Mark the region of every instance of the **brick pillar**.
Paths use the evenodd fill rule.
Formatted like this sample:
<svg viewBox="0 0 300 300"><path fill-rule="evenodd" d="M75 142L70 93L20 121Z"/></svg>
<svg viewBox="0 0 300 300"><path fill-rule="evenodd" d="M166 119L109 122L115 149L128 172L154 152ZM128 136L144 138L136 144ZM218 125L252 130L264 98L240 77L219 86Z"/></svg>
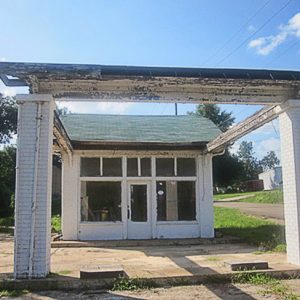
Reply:
<svg viewBox="0 0 300 300"><path fill-rule="evenodd" d="M50 253L51 231L51 194L52 170L53 117L54 101L51 95L40 95L17 95L17 102L19 106L18 115L18 131L17 154L16 183L15 202L16 206L15 211L15 237L14 260L14 274L15 278L39 278L44 277L50 272Z"/></svg>
<svg viewBox="0 0 300 300"><path fill-rule="evenodd" d="M212 155L207 154L200 157L198 165L198 169L199 175L198 173L199 198L200 196L199 203L199 211L200 233L201 238L214 238L214 219L213 196L213 189L212 166Z"/></svg>
<svg viewBox="0 0 300 300"><path fill-rule="evenodd" d="M287 261L294 264L300 265L300 100L290 100L282 105L283 113L279 116L280 126L281 152L281 158L283 178L284 204L285 225L287 248Z"/></svg>

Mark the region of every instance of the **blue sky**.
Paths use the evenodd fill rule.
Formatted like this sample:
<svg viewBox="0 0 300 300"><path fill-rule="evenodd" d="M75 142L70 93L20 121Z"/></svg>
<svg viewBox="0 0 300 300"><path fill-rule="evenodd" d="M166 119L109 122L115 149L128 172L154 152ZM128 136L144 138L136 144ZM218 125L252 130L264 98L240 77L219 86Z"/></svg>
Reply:
<svg viewBox="0 0 300 300"><path fill-rule="evenodd" d="M196 1L188 0L155 0L85 1L71 0L59 1L1 0L0 5L1 12L0 25L1 46L0 51L0 60L5 61L82 63L124 65L211 67L290 69L300 70L300 0L200 0ZM174 104L147 104L119 103L78 104L70 103L69 107L72 112L90 112L126 114L174 114ZM280 155L278 121L269 124L242 139L253 141L258 157L262 157L269 150L274 150ZM233 112L237 122L256 111L259 106L221 105L222 108ZM183 114L194 109L194 105L179 104L179 113ZM0 91L13 95L17 90L9 90L0 85ZM238 147L240 141L235 144L234 149Z"/></svg>

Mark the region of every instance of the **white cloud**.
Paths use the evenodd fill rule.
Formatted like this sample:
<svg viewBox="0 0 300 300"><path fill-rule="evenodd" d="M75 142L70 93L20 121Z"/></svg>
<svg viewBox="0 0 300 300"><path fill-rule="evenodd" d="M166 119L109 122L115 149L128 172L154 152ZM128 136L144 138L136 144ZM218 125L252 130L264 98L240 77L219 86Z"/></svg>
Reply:
<svg viewBox="0 0 300 300"><path fill-rule="evenodd" d="M289 36L293 37L300 38L300 13L296 13L293 17L289 19L288 23L279 27L279 31L276 35L272 35L258 38L250 41L249 43L249 47L254 49L258 55L267 55L269 54L285 41Z"/></svg>
<svg viewBox="0 0 300 300"><path fill-rule="evenodd" d="M96 103L92 102L57 102L58 107L66 107L73 113L92 113L97 114L95 113L117 114L123 114L127 112L128 110L132 105L132 103L122 102L100 102Z"/></svg>
<svg viewBox="0 0 300 300"><path fill-rule="evenodd" d="M272 137L258 142L254 142L254 146L256 154L258 158L262 158L270 151L274 151L279 159L280 159L280 139Z"/></svg>
<svg viewBox="0 0 300 300"><path fill-rule="evenodd" d="M6 61L6 58L5 57L1 57L0 60L2 62Z"/></svg>

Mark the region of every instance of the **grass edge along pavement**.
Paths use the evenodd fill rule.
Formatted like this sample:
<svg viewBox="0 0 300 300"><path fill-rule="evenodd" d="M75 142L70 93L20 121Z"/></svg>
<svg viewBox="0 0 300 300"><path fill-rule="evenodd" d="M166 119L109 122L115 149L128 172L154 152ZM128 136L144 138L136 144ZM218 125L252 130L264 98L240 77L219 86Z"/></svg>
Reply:
<svg viewBox="0 0 300 300"><path fill-rule="evenodd" d="M214 207L215 221L215 229L219 231L225 235L238 237L243 242L260 247L264 251L274 251L285 252L285 241L284 226L256 217L247 215L241 212L237 209L232 208Z"/></svg>
<svg viewBox="0 0 300 300"><path fill-rule="evenodd" d="M243 199L237 200L242 202L259 203L268 203L272 204L283 203L283 192L278 189L274 189L276 190L266 191L250 192L236 193L216 194L213 197L214 201L223 201L229 198L233 198L243 196L250 196L248 197Z"/></svg>

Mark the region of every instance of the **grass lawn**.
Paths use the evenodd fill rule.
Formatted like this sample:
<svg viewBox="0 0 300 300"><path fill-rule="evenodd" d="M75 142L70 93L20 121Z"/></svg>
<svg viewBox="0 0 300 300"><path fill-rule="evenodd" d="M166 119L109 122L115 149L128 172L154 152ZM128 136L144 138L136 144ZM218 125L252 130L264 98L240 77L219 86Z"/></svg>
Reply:
<svg viewBox="0 0 300 300"><path fill-rule="evenodd" d="M265 250L269 250L280 251L285 250L284 226L275 224L275 223L241 213L238 209L215 207L215 228L224 234L238 237L245 242L253 245L260 246Z"/></svg>
<svg viewBox="0 0 300 300"><path fill-rule="evenodd" d="M283 203L283 192L279 190L273 190L271 191L264 191L252 192L238 193L222 194L218 194L213 196L214 200L222 200L230 198L235 197L254 194L254 195L255 196L244 199L238 200L242 202L261 203Z"/></svg>
<svg viewBox="0 0 300 300"><path fill-rule="evenodd" d="M14 218L12 217L7 217L5 218L0 218L0 232L3 233L9 233L13 234L13 231L12 226L14 226ZM60 215L56 215L51 217L51 226L52 231L59 233L61 232L61 217Z"/></svg>

